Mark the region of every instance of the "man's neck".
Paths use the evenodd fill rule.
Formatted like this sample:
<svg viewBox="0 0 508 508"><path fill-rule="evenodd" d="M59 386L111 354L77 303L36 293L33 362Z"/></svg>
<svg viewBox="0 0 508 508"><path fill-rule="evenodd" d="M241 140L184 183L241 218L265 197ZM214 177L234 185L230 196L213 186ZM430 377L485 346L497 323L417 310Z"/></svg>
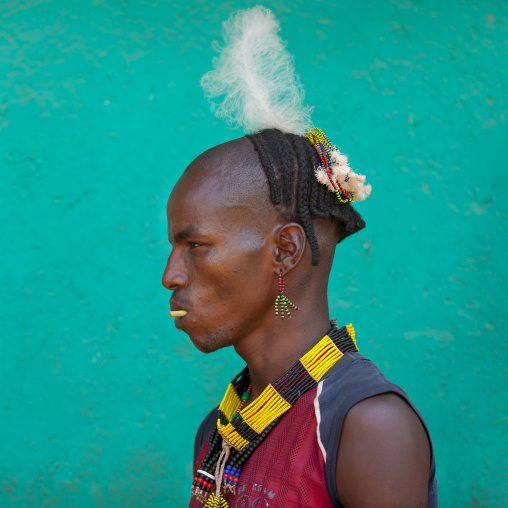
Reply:
<svg viewBox="0 0 508 508"><path fill-rule="evenodd" d="M265 389L267 385L274 382L319 341L330 330L330 324L327 305L323 305L313 312L304 312L298 311L292 312L292 317L283 320L274 318L264 326L243 339L235 348L236 352L242 357L249 367L251 381L252 382L250 403Z"/></svg>

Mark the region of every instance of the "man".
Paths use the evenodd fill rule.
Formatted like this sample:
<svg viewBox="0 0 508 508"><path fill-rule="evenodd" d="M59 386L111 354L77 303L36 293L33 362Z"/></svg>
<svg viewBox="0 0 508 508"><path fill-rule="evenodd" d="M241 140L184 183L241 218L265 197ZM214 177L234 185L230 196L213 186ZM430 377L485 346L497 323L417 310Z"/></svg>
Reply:
<svg viewBox="0 0 508 508"><path fill-rule="evenodd" d="M173 292L170 304L176 318L175 325L186 333L197 348L206 354L231 345L248 366L230 385L219 411L215 408L202 424L196 439L192 506L264 507L331 506L382 508L437 506L434 457L427 428L401 388L389 383L374 365L355 351L353 327L339 328L330 324L326 289L337 243L364 226L364 222L346 198L344 189L336 195L316 180L314 172L324 162L311 138L270 129L214 147L193 160L175 186L167 203L168 235L172 248L163 276L163 285Z"/></svg>

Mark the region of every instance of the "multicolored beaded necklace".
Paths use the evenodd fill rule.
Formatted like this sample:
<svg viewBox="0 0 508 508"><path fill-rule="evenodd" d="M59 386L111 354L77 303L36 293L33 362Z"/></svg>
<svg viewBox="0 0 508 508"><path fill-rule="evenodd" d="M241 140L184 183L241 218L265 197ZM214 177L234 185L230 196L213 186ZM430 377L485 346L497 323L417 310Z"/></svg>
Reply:
<svg viewBox="0 0 508 508"><path fill-rule="evenodd" d="M272 384L268 385L258 398L251 404L245 407L250 395L250 375L247 367L232 380L219 407L219 415L216 426L210 434L208 441L208 450L194 477L191 489L192 495L202 502L206 502L205 508L215 507L228 508L227 502L221 493L221 486L225 492L235 494L243 464L257 448L277 424L285 412L291 408L301 395L316 386L329 369L339 361L346 352L357 352L354 327L350 324L339 329L335 320L331 320L332 328L315 346L294 364L291 368Z"/></svg>

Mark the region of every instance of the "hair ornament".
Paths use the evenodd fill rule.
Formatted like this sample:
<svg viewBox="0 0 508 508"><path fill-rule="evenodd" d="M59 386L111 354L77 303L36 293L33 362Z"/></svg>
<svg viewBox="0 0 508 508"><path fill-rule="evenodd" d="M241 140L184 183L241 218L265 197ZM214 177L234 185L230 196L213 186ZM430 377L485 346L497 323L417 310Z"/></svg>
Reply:
<svg viewBox="0 0 508 508"><path fill-rule="evenodd" d="M310 116L312 108L304 104L304 89L295 71L293 55L285 49L286 44L279 35L280 26L273 13L265 7L256 6L233 13L223 25L224 46L215 45L221 54L213 59L214 69L206 73L201 80L201 85L210 100L223 96L222 102L216 103L215 115L224 119L233 127L241 127L247 132L255 132L269 128L275 128L287 133L302 135L313 125Z"/></svg>
<svg viewBox="0 0 508 508"><path fill-rule="evenodd" d="M307 132L306 137L315 149L318 154L322 164L315 170L315 174L318 181L334 192L339 200L344 203L358 201L362 201L371 194L371 185L364 185L366 177L353 171L349 165L347 156L339 151L330 141L321 129L313 128Z"/></svg>

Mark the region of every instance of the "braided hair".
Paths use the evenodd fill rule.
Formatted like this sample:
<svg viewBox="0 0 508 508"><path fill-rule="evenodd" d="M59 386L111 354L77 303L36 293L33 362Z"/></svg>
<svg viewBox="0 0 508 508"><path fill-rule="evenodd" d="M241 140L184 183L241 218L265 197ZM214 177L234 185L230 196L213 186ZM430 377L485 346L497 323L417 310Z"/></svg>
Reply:
<svg viewBox="0 0 508 508"><path fill-rule="evenodd" d="M366 224L358 212L348 203L341 203L333 193L316 179L315 170L321 163L315 150L306 137L283 132L277 129L266 129L257 133L246 136L254 145L267 178L272 203L279 206L284 217L300 224L305 231L312 253L312 265L316 266L320 259L320 250L313 223L312 217L327 219L332 219L336 226L338 237L338 243L348 236L364 228Z"/></svg>

